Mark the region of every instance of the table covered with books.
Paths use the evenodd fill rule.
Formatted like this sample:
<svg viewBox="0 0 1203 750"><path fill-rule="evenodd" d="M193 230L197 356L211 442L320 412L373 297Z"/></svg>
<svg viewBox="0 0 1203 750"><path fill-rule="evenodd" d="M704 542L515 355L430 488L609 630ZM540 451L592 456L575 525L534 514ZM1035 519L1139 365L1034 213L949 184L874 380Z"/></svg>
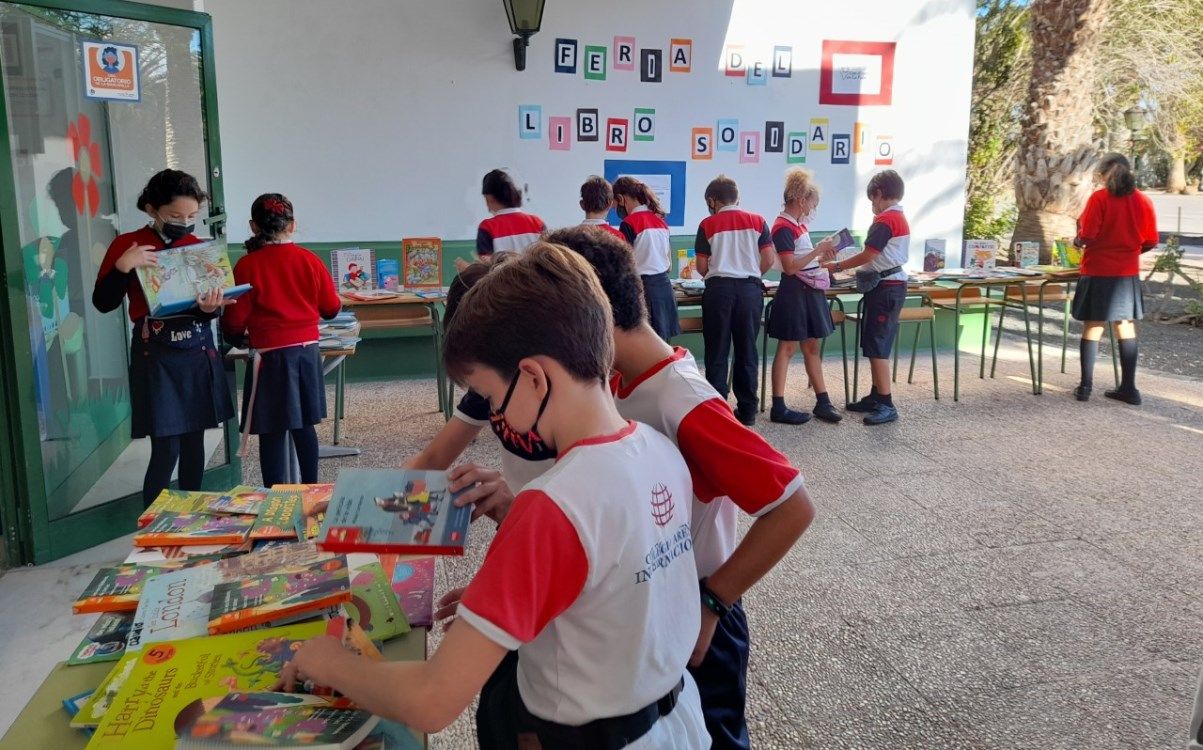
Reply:
<svg viewBox="0 0 1203 750"><path fill-rule="evenodd" d="M277 485L269 489L241 485L224 492L164 491L139 518L131 552L124 562L101 569L72 605L76 614L100 613L80 645L55 666L0 742L2 747L65 749L223 747L252 743L294 748L314 745L363 750L423 748L426 738L406 727L374 717L327 688L307 683L293 693L271 693L282 668L302 641L323 635L337 637L348 650L372 660L424 660L428 628L433 625L434 554L462 554L471 510L452 507L444 474L384 469L344 469L334 485Z"/></svg>

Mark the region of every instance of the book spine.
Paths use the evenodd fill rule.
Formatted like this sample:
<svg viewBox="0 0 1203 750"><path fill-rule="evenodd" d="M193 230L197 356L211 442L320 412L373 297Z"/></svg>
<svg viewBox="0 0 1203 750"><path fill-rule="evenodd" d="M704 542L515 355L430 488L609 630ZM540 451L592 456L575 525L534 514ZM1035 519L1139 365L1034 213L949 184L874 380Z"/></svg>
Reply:
<svg viewBox="0 0 1203 750"><path fill-rule="evenodd" d="M210 635L216 635L230 633L260 625L268 624L289 616L311 611L316 615L321 614L320 610L327 609L351 600L352 595L349 590L344 593L336 594L316 600L278 609L273 608L269 611L246 610L224 614L209 622L208 631Z"/></svg>

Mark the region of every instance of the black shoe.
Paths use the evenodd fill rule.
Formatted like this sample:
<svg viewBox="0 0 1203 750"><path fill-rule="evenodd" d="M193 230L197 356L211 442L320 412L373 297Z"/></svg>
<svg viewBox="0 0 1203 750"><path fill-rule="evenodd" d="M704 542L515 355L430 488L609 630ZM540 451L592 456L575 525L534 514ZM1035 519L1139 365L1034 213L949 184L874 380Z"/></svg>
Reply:
<svg viewBox="0 0 1203 750"><path fill-rule="evenodd" d="M757 419L757 412L755 407L737 407L735 410L735 416L740 423L746 426L751 427L755 426Z"/></svg>
<svg viewBox="0 0 1203 750"><path fill-rule="evenodd" d="M830 423L839 423L842 419L842 414L829 402L816 405L813 410L813 416L822 421Z"/></svg>
<svg viewBox="0 0 1203 750"><path fill-rule="evenodd" d="M1074 395L1077 401L1084 402L1089 401L1092 391L1092 387L1079 385L1074 390Z"/></svg>
<svg viewBox="0 0 1203 750"><path fill-rule="evenodd" d="M1127 390L1118 389L1105 391L1104 396L1107 398L1124 402L1136 406L1141 405L1142 399L1139 391L1135 389Z"/></svg>
<svg viewBox="0 0 1203 750"><path fill-rule="evenodd" d="M775 408L770 411L770 421L776 423L795 425L799 425L804 424L811 420L811 414L786 408L778 409Z"/></svg>
<svg viewBox="0 0 1203 750"><path fill-rule="evenodd" d="M864 417L863 423L867 425L877 425L889 423L898 420L898 410L894 407L879 403L874 410Z"/></svg>
<svg viewBox="0 0 1203 750"><path fill-rule="evenodd" d="M874 395L870 394L855 402L846 404L846 410L852 412L873 412L879 403Z"/></svg>

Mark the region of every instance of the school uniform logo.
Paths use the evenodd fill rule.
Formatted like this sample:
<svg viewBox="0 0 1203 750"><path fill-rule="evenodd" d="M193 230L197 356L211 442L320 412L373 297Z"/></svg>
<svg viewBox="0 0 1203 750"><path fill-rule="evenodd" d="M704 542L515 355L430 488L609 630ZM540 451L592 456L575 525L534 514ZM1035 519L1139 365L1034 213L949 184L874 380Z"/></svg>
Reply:
<svg viewBox="0 0 1203 750"><path fill-rule="evenodd" d="M672 520L675 510L675 506L672 494L663 484L658 484L652 489L651 510L653 520L657 526L663 528Z"/></svg>

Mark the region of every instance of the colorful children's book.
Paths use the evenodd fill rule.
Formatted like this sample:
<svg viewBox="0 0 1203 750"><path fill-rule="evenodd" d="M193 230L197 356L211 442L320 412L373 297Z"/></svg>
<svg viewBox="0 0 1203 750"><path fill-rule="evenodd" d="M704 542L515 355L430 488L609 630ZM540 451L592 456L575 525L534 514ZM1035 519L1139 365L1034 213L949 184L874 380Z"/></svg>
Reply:
<svg viewBox="0 0 1203 750"><path fill-rule="evenodd" d="M67 661L71 665L76 665L107 661L114 661L120 658L126 649L134 613L130 612L106 612L101 614Z"/></svg>
<svg viewBox="0 0 1203 750"><path fill-rule="evenodd" d="M471 514L471 507L455 507L445 472L379 469L345 469L340 472L317 542L320 548L335 552L416 553L462 555Z"/></svg>
<svg viewBox="0 0 1203 750"><path fill-rule="evenodd" d="M176 248L167 248L156 252L157 264L138 268L136 274L144 293L152 318L180 313L198 307L197 297L214 289L221 289L225 299L235 299L251 290L250 285L236 285L225 242L215 240Z"/></svg>
<svg viewBox="0 0 1203 750"><path fill-rule="evenodd" d="M298 540L303 529L302 522L302 485L276 485L269 490L264 503L250 533L250 540L277 539Z"/></svg>
<svg viewBox="0 0 1203 750"><path fill-rule="evenodd" d="M206 506L209 513L232 514L258 515L266 499L267 488L245 486L238 486L221 495Z"/></svg>
<svg viewBox="0 0 1203 750"><path fill-rule="evenodd" d="M696 256L694 248L678 248L678 277L682 279L691 279L695 277L697 272L696 261Z"/></svg>
<svg viewBox="0 0 1203 750"><path fill-rule="evenodd" d="M994 268L998 249L998 242L994 240L980 240L973 239L965 241L963 267L983 269Z"/></svg>
<svg viewBox="0 0 1203 750"><path fill-rule="evenodd" d="M1040 248L1040 242L1022 242L1014 242L1013 251L1015 266L1019 268L1029 268L1039 264Z"/></svg>
<svg viewBox="0 0 1203 750"><path fill-rule="evenodd" d="M402 240L402 255L403 287L407 289L419 289L442 288L442 248L441 239L432 237L406 238Z"/></svg>
<svg viewBox="0 0 1203 750"><path fill-rule="evenodd" d="M165 512L159 514L151 524L134 536L134 544L139 547L208 545L217 544L240 544L246 540L247 535L255 521L255 517L236 515L213 515L206 513L179 513Z"/></svg>
<svg viewBox="0 0 1203 750"><path fill-rule="evenodd" d="M347 615L360 625L371 639L384 641L409 631L410 627L398 599L380 562L376 561L358 567L352 561L351 584L352 598L342 607Z"/></svg>
<svg viewBox="0 0 1203 750"><path fill-rule="evenodd" d="M126 564L100 569L73 605L73 613L80 614L94 612L132 612L136 609L143 585L150 578L161 573L193 565L211 564L211 560L204 559L195 561L188 559L152 565Z"/></svg>
<svg viewBox="0 0 1203 750"><path fill-rule="evenodd" d="M137 653L127 653L117 664L93 696L81 709L72 726L98 725L87 750L129 750L133 748L170 748L175 739L177 722L187 707L198 699L220 697L229 693L268 690L275 684L284 665L303 641L324 634L325 622L307 622L284 627L154 644Z"/></svg>
<svg viewBox="0 0 1203 750"><path fill-rule="evenodd" d="M220 497L222 493L208 492L193 492L169 489L165 489L156 498L142 513L137 520L137 528L145 528L160 512L191 513L205 512L211 502Z"/></svg>
<svg viewBox="0 0 1203 750"><path fill-rule="evenodd" d="M300 566L323 560L331 559L336 555L318 549L315 543L310 541L300 542L295 541L281 543L270 548L258 549L249 554L220 561L217 565L222 574L223 580L232 581L243 577L270 573L281 568Z"/></svg>
<svg viewBox="0 0 1203 750"><path fill-rule="evenodd" d="M384 661L383 655L359 623L346 615L338 615L330 618L327 622L326 635L336 638L349 651L375 661Z"/></svg>
<svg viewBox="0 0 1203 750"><path fill-rule="evenodd" d="M222 573L217 565L211 564L164 573L149 579L144 585L129 635L127 651L133 653L143 650L149 644L200 637L207 634L208 617L216 585L222 581Z"/></svg>
<svg viewBox="0 0 1203 750"><path fill-rule="evenodd" d="M69 717L74 718L79 712L81 708L94 692L93 690L88 690L76 695L63 699L62 704ZM90 736L94 730L90 727L85 727L80 730Z"/></svg>
<svg viewBox="0 0 1203 750"><path fill-rule="evenodd" d="M379 720L366 711L323 705L320 701L341 700L290 693L245 693L235 692L216 699L204 699L194 702L179 719L179 737L174 746L177 750L208 750L214 748L236 748L250 746L328 750L351 750L372 732Z"/></svg>
<svg viewBox="0 0 1203 750"><path fill-rule="evenodd" d="M351 597L350 582L345 555L301 565L279 568L268 573L243 577L239 579L219 583L214 587L212 603L209 613L208 631L212 634L222 634L276 621L299 614L316 611L349 601Z"/></svg>
<svg viewBox="0 0 1203 750"><path fill-rule="evenodd" d="M928 239L925 241L924 262L923 270L927 273L937 272L945 268L946 260L946 239Z"/></svg>
<svg viewBox="0 0 1203 750"><path fill-rule="evenodd" d="M400 279L400 264L397 259L385 258L376 260L376 274L378 286L382 289L390 291L397 291L401 288Z"/></svg>
<svg viewBox="0 0 1203 750"><path fill-rule="evenodd" d="M134 547L123 563L155 565L178 561L186 561L201 562L218 560L243 554L252 550L248 541L239 544L227 545L205 545L150 547Z"/></svg>
<svg viewBox="0 0 1203 750"><path fill-rule="evenodd" d="M356 746L355 750L423 750L424 745L414 731L402 724L384 719L381 719L374 729L366 739Z"/></svg>
<svg viewBox="0 0 1203 750"><path fill-rule="evenodd" d="M849 229L845 228L842 229L835 235L836 239L836 252L852 247L855 247L855 241Z"/></svg>
<svg viewBox="0 0 1203 750"><path fill-rule="evenodd" d="M408 556L385 554L380 556L381 565L390 582L392 588L411 627L432 628L434 609L434 583L436 567L435 556Z"/></svg>
<svg viewBox="0 0 1203 750"><path fill-rule="evenodd" d="M374 250L362 248L344 248L331 251L331 260L332 272L337 290L341 293L367 291L374 290L376 286L372 275L374 270Z"/></svg>
<svg viewBox="0 0 1203 750"><path fill-rule="evenodd" d="M1053 261L1063 267L1070 268L1075 268L1080 266L1082 254L1081 248L1077 247L1072 238L1057 238L1054 243Z"/></svg>

